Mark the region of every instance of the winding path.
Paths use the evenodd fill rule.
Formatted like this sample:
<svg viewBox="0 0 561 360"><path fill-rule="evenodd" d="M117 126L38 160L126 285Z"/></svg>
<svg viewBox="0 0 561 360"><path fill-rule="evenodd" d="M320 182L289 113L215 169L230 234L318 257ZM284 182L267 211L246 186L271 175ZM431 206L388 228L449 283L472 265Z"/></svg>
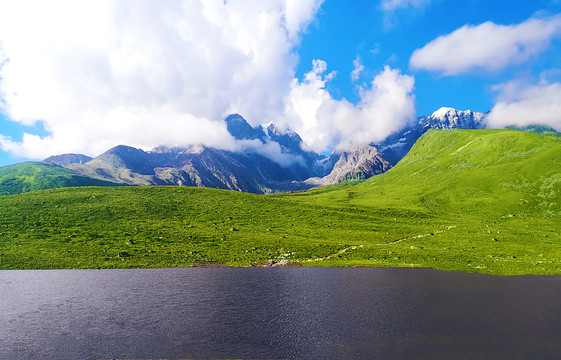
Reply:
<svg viewBox="0 0 561 360"><path fill-rule="evenodd" d="M350 250L354 250L365 247L370 246L384 246L391 245L408 240L416 239L434 235L437 234L442 233L451 229L456 228L456 226L449 226L444 229L436 231L426 234L421 234L409 237L402 238L397 240L386 243L369 244L355 245L345 248L341 249L334 253L325 257L319 258L310 259L302 260L302 262L314 262L327 260L338 256Z"/></svg>

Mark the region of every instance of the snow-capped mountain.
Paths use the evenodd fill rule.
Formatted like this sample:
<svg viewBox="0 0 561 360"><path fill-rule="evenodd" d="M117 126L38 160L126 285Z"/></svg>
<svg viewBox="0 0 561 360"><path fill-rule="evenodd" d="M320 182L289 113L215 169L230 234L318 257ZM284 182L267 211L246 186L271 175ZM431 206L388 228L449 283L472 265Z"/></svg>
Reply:
<svg viewBox="0 0 561 360"><path fill-rule="evenodd" d="M441 129L479 129L484 127L484 120L485 114L468 110L462 111L447 107L443 107L430 115L418 117L416 122L398 132L391 135L383 142L375 146L385 155L383 156L394 165L406 155L416 141L428 130L432 128Z"/></svg>
<svg viewBox="0 0 561 360"><path fill-rule="evenodd" d="M443 107L429 115L418 118L418 124L425 126L429 125L430 127L444 129L450 129L454 128L463 129L475 129L482 128L483 126L484 113L476 112L469 110L462 111L447 107Z"/></svg>

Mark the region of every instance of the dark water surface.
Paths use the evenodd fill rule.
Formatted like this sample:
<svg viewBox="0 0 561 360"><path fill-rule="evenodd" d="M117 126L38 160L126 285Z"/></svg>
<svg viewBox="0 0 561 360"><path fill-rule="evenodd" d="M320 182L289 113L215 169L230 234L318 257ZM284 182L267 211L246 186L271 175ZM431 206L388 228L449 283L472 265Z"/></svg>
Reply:
<svg viewBox="0 0 561 360"><path fill-rule="evenodd" d="M559 359L561 352L561 277L497 277L419 269L259 268L189 269L114 270L0 271L0 359L232 359L532 359Z"/></svg>

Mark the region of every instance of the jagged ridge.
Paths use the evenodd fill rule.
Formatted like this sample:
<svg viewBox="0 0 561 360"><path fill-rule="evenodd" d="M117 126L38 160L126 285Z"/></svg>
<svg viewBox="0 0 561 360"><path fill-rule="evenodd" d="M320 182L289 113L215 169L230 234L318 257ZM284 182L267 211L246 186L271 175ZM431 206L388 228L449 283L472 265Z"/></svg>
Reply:
<svg viewBox="0 0 561 360"><path fill-rule="evenodd" d="M232 114L225 119L227 129L233 137L245 146L244 150L228 151L209 148L201 145L185 147L171 147L161 146L149 151L145 151L122 145L111 149L94 159L75 154L61 155L48 158L45 162L63 165L78 175L115 182L140 185L160 185L203 186L257 193L268 193L307 189L311 187L332 184L351 179L365 179L388 170L404 156L419 137L431 128L447 129L452 128L462 128L475 129L483 127L483 114L470 111L460 111L450 108L442 108L428 116L419 117L416 123L391 136L381 144L358 144L347 151L327 157L302 149L302 140L298 134L289 130L282 130L271 124L253 127L239 114ZM290 158L293 162L279 164L274 156L263 151L259 146L277 148L280 155Z"/></svg>

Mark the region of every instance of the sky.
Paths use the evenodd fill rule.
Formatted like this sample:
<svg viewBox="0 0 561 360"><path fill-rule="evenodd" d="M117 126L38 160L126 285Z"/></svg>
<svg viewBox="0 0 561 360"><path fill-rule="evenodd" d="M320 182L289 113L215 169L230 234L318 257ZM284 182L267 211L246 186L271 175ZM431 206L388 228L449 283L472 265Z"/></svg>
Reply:
<svg viewBox="0 0 561 360"><path fill-rule="evenodd" d="M278 127L295 131L302 137L305 149L320 152L341 151L355 144L379 141L423 115L427 115L442 107L487 112L487 127L496 128L514 125L546 124L561 132L561 0L228 0L20 0L0 0L0 166L66 153L79 153L95 156L116 145L123 144L149 150L157 145L182 146L201 144L231 151L258 151L260 147L274 159L287 164L281 149L272 145L236 141L227 133L224 117L238 112L253 126L274 122Z"/></svg>

